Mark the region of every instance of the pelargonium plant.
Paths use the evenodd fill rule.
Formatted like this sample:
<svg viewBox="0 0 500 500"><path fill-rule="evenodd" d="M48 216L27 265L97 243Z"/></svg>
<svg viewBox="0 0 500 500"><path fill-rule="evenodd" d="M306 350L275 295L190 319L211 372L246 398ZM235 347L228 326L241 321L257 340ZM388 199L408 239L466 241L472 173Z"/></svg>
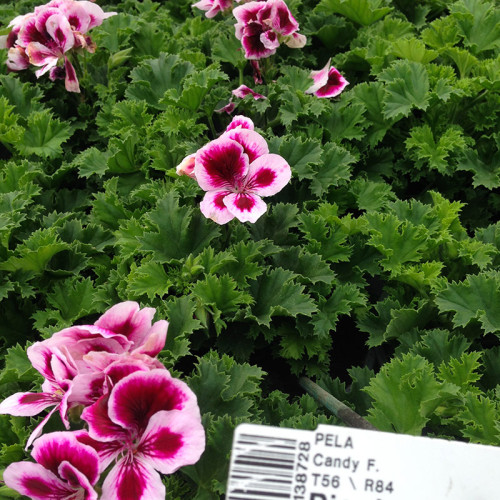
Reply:
<svg viewBox="0 0 500 500"><path fill-rule="evenodd" d="M269 57L274 54L282 41L291 48L303 48L306 43L306 37L298 33L299 25L286 4L283 0L269 0L265 1L253 1L237 7L233 10L233 14L237 21L235 25L235 35L241 41L244 51L245 57L250 60L256 60Z"/></svg>
<svg viewBox="0 0 500 500"><path fill-rule="evenodd" d="M102 499L120 499L131 498L147 500L165 498L165 488L158 473L171 474L183 465L195 464L205 448L205 436L196 397L185 383L172 377L156 357L165 344L168 324L164 319L151 323L156 309L139 307L136 302L128 301L113 306L92 325L77 325L57 332L50 338L29 347L28 356L33 365L45 378L41 393L16 393L0 403L0 413L21 416L34 416L49 407L53 407L28 439L27 448L33 444L32 456L38 463L20 462L11 464L5 471L4 480L7 486L33 498L46 498L46 491L57 491L57 498L97 498L93 487L102 473L114 462L102 485ZM48 419L57 410L66 429L70 428L68 413L70 408L88 424L88 430L52 433L39 437Z"/></svg>
<svg viewBox="0 0 500 500"><path fill-rule="evenodd" d="M235 218L243 222L254 222L267 211L267 205L261 198L276 194L284 188L291 178L291 168L284 158L276 154L270 154L266 140L255 130L252 120L243 116L236 116L219 138L208 143L194 154L187 156L177 168L178 175L185 174L196 179L199 185L206 193L200 205L201 213L219 224L224 224Z"/></svg>
<svg viewBox="0 0 500 500"><path fill-rule="evenodd" d="M17 17L10 22L11 32L0 40L0 48L8 48L7 67L12 71L20 71L28 68L30 64L40 68L35 73L37 78L48 72L50 80L64 79L66 90L73 92L80 92L79 82L71 59L76 54L85 51L93 53L96 47L87 32L94 27L102 24L103 20L116 14L116 12L104 12L101 7L89 1L81 0L53 0L47 4L35 8L33 12Z"/></svg>

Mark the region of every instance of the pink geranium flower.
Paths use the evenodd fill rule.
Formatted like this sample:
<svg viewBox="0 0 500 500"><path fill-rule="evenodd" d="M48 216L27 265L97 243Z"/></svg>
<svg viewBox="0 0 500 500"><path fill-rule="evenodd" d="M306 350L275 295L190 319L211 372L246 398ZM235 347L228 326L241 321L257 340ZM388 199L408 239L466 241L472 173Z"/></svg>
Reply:
<svg viewBox="0 0 500 500"><path fill-rule="evenodd" d="M95 404L83 410L82 417L89 425L89 444L93 443L99 455L101 463L101 470L106 469L114 460L115 464L103 484L102 500L123 500L131 498L135 500L163 500L165 496L165 488L158 473L169 474L174 472L182 466L197 462L205 447L205 436L195 395L182 381L173 378L166 370L152 370L148 372L138 371L127 376L116 384L110 394L102 397Z"/></svg>
<svg viewBox="0 0 500 500"><path fill-rule="evenodd" d="M37 463L29 462L18 462L10 464L3 473L3 480L8 487L35 500L59 499L64 500L97 500L97 494L93 487L99 478L99 460L97 452L92 447L78 441L73 432L54 432L41 437L35 441L32 452L33 457Z"/></svg>
<svg viewBox="0 0 500 500"><path fill-rule="evenodd" d="M107 311L92 325L82 325L70 327L55 333L51 338L34 344L27 349L27 355L33 365L45 378L41 393L17 393L5 399L0 405L0 414L9 414L19 416L33 416L48 408L53 407L46 417L42 420L28 440L27 447L40 435L44 426L53 413L58 409L65 427L69 428L67 413L68 409L75 406L92 404L106 391L111 382L119 380L116 375L112 378L107 369L112 370L115 364L123 365L127 370L132 366L130 371L156 369L164 366L154 358L161 350L165 344L168 325L167 321L161 320L152 324L155 308L140 308L136 302L128 301L113 306Z"/></svg>
<svg viewBox="0 0 500 500"><path fill-rule="evenodd" d="M266 141L262 136L253 130L253 123L246 117L236 116L221 137L207 144L196 153L194 171L197 182L206 193L200 207L205 216L220 224L225 224L235 217L242 222L254 222L268 209L262 198L278 193L291 179L291 169L285 159L276 154L270 154Z"/></svg>
<svg viewBox="0 0 500 500"><path fill-rule="evenodd" d="M255 99L253 100L263 99L267 99L267 97L263 95L256 92L247 86L245 85L240 85L240 86L232 91L232 94L237 97L242 99L248 95L250 95Z"/></svg>
<svg viewBox="0 0 500 500"><path fill-rule="evenodd" d="M204 11L207 18L212 18L216 16L218 12L225 11L231 9L233 4L231 0L201 0L191 6Z"/></svg>
<svg viewBox="0 0 500 500"><path fill-rule="evenodd" d="M64 0L53 0L47 4L35 8L34 12L21 16L16 17L9 25L12 29L8 36L0 41L0 47L9 49L7 65L11 71L18 71L26 68L31 64L40 68L35 73L38 78L47 72L51 80L64 78L66 89L73 92L80 92L79 85L75 70L68 55L74 53L78 49L84 49L92 53L96 48L90 37L85 34L93 27L100 25L106 18L116 14L115 12L106 13L97 5L88 1Z"/></svg>
<svg viewBox="0 0 500 500"><path fill-rule="evenodd" d="M336 68L330 65L331 58L329 59L324 68L318 71L311 71L311 77L315 83L304 93L313 94L320 98L334 97L340 94L349 83L340 73Z"/></svg>
<svg viewBox="0 0 500 500"><path fill-rule="evenodd" d="M307 38L297 33L299 25L283 0L269 0L265 1L252 1L237 7L232 11L237 21L235 25L235 35L242 43L246 59L255 60L268 57L274 54L282 41L293 48L299 48L304 46Z"/></svg>

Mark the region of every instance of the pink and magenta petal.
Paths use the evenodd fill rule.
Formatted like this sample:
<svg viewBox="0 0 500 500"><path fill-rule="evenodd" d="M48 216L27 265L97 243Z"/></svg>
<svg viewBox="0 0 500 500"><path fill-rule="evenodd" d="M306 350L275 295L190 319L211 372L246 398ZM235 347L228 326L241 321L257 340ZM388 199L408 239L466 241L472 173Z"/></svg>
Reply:
<svg viewBox="0 0 500 500"><path fill-rule="evenodd" d="M20 493L29 497L33 500L45 500L49 499L56 500L66 500L69 498L74 498L75 493L75 489L59 478L52 472L48 470L39 464L30 462L16 462L9 465L5 470L3 474L3 480L8 487Z"/></svg>
<svg viewBox="0 0 500 500"><path fill-rule="evenodd" d="M60 464L64 462L68 462L85 476L91 484L95 484L99 477L99 460L97 452L91 447L78 441L72 432L55 432L45 435L36 440L33 447L32 454L33 458L41 465L55 474L58 474Z"/></svg>
<svg viewBox="0 0 500 500"><path fill-rule="evenodd" d="M78 498L85 500L98 500L97 492L94 490L88 478L68 461L64 461L59 466L58 471L59 477L68 482L78 493L71 500Z"/></svg>
<svg viewBox="0 0 500 500"><path fill-rule="evenodd" d="M151 322L155 313L155 308L146 308L140 309L139 303L131 301L127 301L115 305L105 312L95 323L96 326L106 329L117 334L123 335L134 343L135 348L142 344L146 339L151 326Z"/></svg>
<svg viewBox="0 0 500 500"><path fill-rule="evenodd" d="M248 156L248 160L251 164L256 158L269 153L267 142L260 134L255 131L242 128L235 128L224 133L220 138L228 138L240 144L243 148L244 153ZM248 176L248 169L247 174Z"/></svg>
<svg viewBox="0 0 500 500"><path fill-rule="evenodd" d="M60 397L56 397L52 394L46 393L31 393L17 393L8 397L0 403L0 414L8 414L16 416L33 416L38 414L45 409L52 406L58 405L60 401Z"/></svg>
<svg viewBox="0 0 500 500"><path fill-rule="evenodd" d="M298 30L299 25L291 13L286 4L283 0L271 0L272 5L271 14L271 18L272 26L275 31L281 35L289 35Z"/></svg>
<svg viewBox="0 0 500 500"><path fill-rule="evenodd" d="M249 118L242 115L236 115L229 124L226 129L226 132L235 129L239 128L251 130L254 130L254 125L253 121Z"/></svg>
<svg viewBox="0 0 500 500"><path fill-rule="evenodd" d="M101 500L164 500L166 495L166 491L159 474L148 465L144 463L133 454L130 458L126 456L119 461L108 474L103 484Z"/></svg>
<svg viewBox="0 0 500 500"><path fill-rule="evenodd" d="M239 143L224 136L210 142L198 151L196 155L194 172L197 180L201 188L206 191L237 188L241 183L247 173L249 163L248 156L244 153L244 149Z"/></svg>
<svg viewBox="0 0 500 500"><path fill-rule="evenodd" d="M169 323L165 320L159 320L153 324L148 333L148 335L144 342L138 347L134 349L133 353L149 355L149 356L154 357L158 355L165 345L167 334L168 327Z"/></svg>
<svg viewBox="0 0 500 500"><path fill-rule="evenodd" d="M64 62L65 74L65 87L67 91L79 93L80 91L79 82L74 68L72 64L67 57L64 58L65 64Z"/></svg>
<svg viewBox="0 0 500 500"><path fill-rule="evenodd" d="M82 420L87 422L89 430L89 434L91 438L100 441L112 442L115 441L126 440L127 433L124 428L111 420L108 414L108 403L109 395L105 395L100 398L92 405L84 409L81 415Z"/></svg>
<svg viewBox="0 0 500 500"><path fill-rule="evenodd" d="M251 95L255 100L262 99L267 99L267 97L256 92L247 86L245 85L240 85L240 86L232 91L233 95L239 98L243 98L247 96L247 95Z"/></svg>
<svg viewBox="0 0 500 500"><path fill-rule="evenodd" d="M207 191L200 205L200 209L202 213L206 218L210 219L219 224L225 224L234 218L234 216L227 209L224 203L224 199L231 191L221 190L219 191Z"/></svg>
<svg viewBox="0 0 500 500"><path fill-rule="evenodd" d="M147 426L150 418L159 411L182 410L187 414L200 415L195 395L184 382L174 378L165 370L159 370L155 369L148 372L140 371L131 374L117 383L110 395L108 403L108 413L111 420L124 428L137 430L141 433Z"/></svg>
<svg viewBox="0 0 500 500"><path fill-rule="evenodd" d="M315 95L320 98L325 98L334 97L340 94L349 83L340 73L335 67L331 67L328 74L328 79L326 84L315 92Z"/></svg>
<svg viewBox="0 0 500 500"><path fill-rule="evenodd" d="M261 156L251 163L245 186L245 190L255 193L262 197L274 195L280 191L287 185L291 178L291 168L284 158L276 154L266 154Z"/></svg>
<svg viewBox="0 0 500 500"><path fill-rule="evenodd" d="M263 200L259 196L249 193L232 193L224 198L224 202L229 211L239 220L242 222L254 222L267 211L267 206Z"/></svg>
<svg viewBox="0 0 500 500"><path fill-rule="evenodd" d="M138 446L137 453L141 455L142 459L163 474L171 474L183 466L194 464L198 461L205 448L205 432L199 417L174 410L172 411L161 411L152 416Z"/></svg>
<svg viewBox="0 0 500 500"><path fill-rule="evenodd" d="M196 178L195 177L194 171L196 152L185 157L180 164L176 167L176 171L177 175L181 176L182 175L186 175L192 178Z"/></svg>

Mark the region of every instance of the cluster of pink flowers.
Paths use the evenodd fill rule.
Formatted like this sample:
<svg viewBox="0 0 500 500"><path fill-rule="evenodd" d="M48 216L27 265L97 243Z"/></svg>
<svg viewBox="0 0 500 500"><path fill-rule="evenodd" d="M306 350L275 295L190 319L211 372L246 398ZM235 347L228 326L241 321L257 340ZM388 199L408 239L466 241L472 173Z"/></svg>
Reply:
<svg viewBox="0 0 500 500"><path fill-rule="evenodd" d="M159 473L171 474L181 467L197 462L205 448L205 435L196 396L185 383L172 377L156 357L165 344L168 325L167 321L161 320L152 324L155 308L140 309L138 303L129 301L114 305L92 325L78 325L57 332L50 338L29 347L27 353L32 364L45 378L41 393L16 393L0 403L0 413L21 416L33 416L48 408L53 408L37 427L28 441L27 447L33 444L32 455L36 462L19 462L10 464L3 473L6 486L34 499L58 498L68 500L76 498L98 499L94 488L101 474L113 463L102 485L101 500L164 500L166 492ZM81 418L86 424L86 430L54 432L39 437L46 422L57 409L65 427L69 429L69 413L81 413Z"/></svg>
<svg viewBox="0 0 500 500"><path fill-rule="evenodd" d="M254 124L248 117L236 116L228 126L225 132L217 139L210 142L193 154L186 157L177 168L178 175L187 175L195 179L201 188L206 192L200 206L202 214L220 224L224 224L235 218L243 222L254 222L267 211L267 205L261 198L278 193L291 179L291 169L284 158L276 154L270 154L266 140L254 130Z"/></svg>
<svg viewBox="0 0 500 500"><path fill-rule="evenodd" d="M237 21L235 28L236 37L241 41L246 58L250 60L257 60L273 55L282 42L292 48L302 48L306 43L306 37L298 33L299 25L283 0L260 0L248 2L233 9L233 0L200 0L192 6L204 11L207 18L212 18L219 12L226 12L232 9L233 14ZM243 0L235 0L239 3Z"/></svg>
<svg viewBox="0 0 500 500"><path fill-rule="evenodd" d="M12 29L8 36L1 37L0 48L8 48L7 67L13 71L20 71L28 68L30 64L40 68L35 73L37 78L48 72L50 80L65 79L65 86L68 91L79 92L79 84L74 67L69 57L71 53L84 50L94 53L95 45L87 34L90 29L101 24L103 20L117 13L113 12L105 13L99 6L89 1L65 0L52 0L48 4L35 8L34 12L16 17L9 25Z"/></svg>

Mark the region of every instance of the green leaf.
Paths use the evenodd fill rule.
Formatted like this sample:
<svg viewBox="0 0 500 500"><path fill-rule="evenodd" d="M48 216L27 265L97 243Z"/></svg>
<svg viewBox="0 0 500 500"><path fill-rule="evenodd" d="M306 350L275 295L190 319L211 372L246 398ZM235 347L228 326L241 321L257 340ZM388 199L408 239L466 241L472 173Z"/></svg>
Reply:
<svg viewBox="0 0 500 500"><path fill-rule="evenodd" d="M19 141L23 134L24 130L18 123L18 115L13 114L14 107L10 105L5 97L0 97L0 140L2 143L15 144Z"/></svg>
<svg viewBox="0 0 500 500"><path fill-rule="evenodd" d="M124 174L136 172L140 169L140 160L137 155L137 146L141 138L135 133L130 133L125 136L123 140L119 139L113 139L110 143L111 156L107 160L107 166L110 173L117 174Z"/></svg>
<svg viewBox="0 0 500 500"><path fill-rule="evenodd" d="M466 280L460 283L451 283L443 290L437 294L435 300L440 312L453 312L453 324L459 327L463 327L470 323L474 319L478 320L486 333L492 333L500 331L500 309L498 305L500 302L500 281L484 273L476 275L469 275Z"/></svg>
<svg viewBox="0 0 500 500"><path fill-rule="evenodd" d="M424 65L420 63L406 60L400 60L394 62L391 66L378 75L379 79L386 84L386 95L384 99L384 117L387 119L396 118L398 119L404 116L408 116L413 108L426 110L429 104L429 82L427 73Z"/></svg>
<svg viewBox="0 0 500 500"><path fill-rule="evenodd" d="M246 65L246 60L241 49L241 42L234 36L234 32L229 35L221 32L213 41L211 45L212 55L216 60L227 62L238 68Z"/></svg>
<svg viewBox="0 0 500 500"><path fill-rule="evenodd" d="M322 260L318 254L313 254L303 250L298 247L294 247L283 251L273 257L276 266L291 270L292 271L303 278L303 282L314 283L321 282L331 284L335 278L335 274L327 263Z"/></svg>
<svg viewBox="0 0 500 500"><path fill-rule="evenodd" d="M170 358L174 361L180 357L189 354L189 348L190 344L189 337L190 334L201 327L200 321L195 317L196 305L192 298L186 296L171 298L165 305L165 316L169 322L168 333L166 343L161 355Z"/></svg>
<svg viewBox="0 0 500 500"><path fill-rule="evenodd" d="M94 147L92 147L83 151L76 156L71 165L78 167L80 177L84 177L87 178L93 175L96 175L102 177L108 169L107 163L111 152L109 151L103 152Z"/></svg>
<svg viewBox="0 0 500 500"><path fill-rule="evenodd" d="M465 408L457 414L457 420L465 426L461 431L463 436L467 438L472 442L498 446L500 443L500 431L498 425L500 418L500 411L496 402L487 397L479 396L472 394L468 394L465 399Z"/></svg>
<svg viewBox="0 0 500 500"><path fill-rule="evenodd" d="M364 129L367 125L363 115L366 107L361 103L353 103L349 105L341 102L333 103L333 108L328 114L321 117L322 124L329 134L331 140L339 142L342 139L362 139L365 134Z"/></svg>
<svg viewBox="0 0 500 500"><path fill-rule="evenodd" d="M315 10L319 13L324 13L329 14L333 13L342 15L363 26L367 26L382 18L389 13L392 9L391 7L380 7L381 3L381 0L321 0Z"/></svg>
<svg viewBox="0 0 500 500"><path fill-rule="evenodd" d="M483 186L489 189L494 189L500 186L500 155L498 152L489 159L488 163L486 163L480 159L477 152L471 149L468 149L463 152L463 156L459 161L456 167L457 170L463 170L473 172L473 185L476 189L479 186Z"/></svg>
<svg viewBox="0 0 500 500"><path fill-rule="evenodd" d="M427 163L431 169L435 169L442 174L448 175L452 175L454 169L447 160L448 157L451 153L456 154L465 150L467 146L467 142L461 129L455 126L450 127L436 140L431 129L427 124L422 126L414 127L410 132L410 136L405 142L407 149L411 151L411 156L418 160L419 163Z"/></svg>
<svg viewBox="0 0 500 500"><path fill-rule="evenodd" d="M426 49L425 45L421 40L414 38L403 38L393 42L393 54L401 58L407 59L407 60L425 64L430 62L440 55L437 51Z"/></svg>
<svg viewBox="0 0 500 500"><path fill-rule="evenodd" d="M380 430L407 434L420 435L430 416L430 404L439 401L441 385L435 378L432 366L429 362L420 356L406 354L401 359L395 358L383 366L380 371L370 382L369 386L364 389L373 399L373 405L369 412L369 421Z"/></svg>
<svg viewBox="0 0 500 500"><path fill-rule="evenodd" d="M466 78L470 73L473 68L477 66L479 62L477 58L468 51L457 47L451 47L444 50L444 54L451 58L457 67L461 79Z"/></svg>
<svg viewBox="0 0 500 500"><path fill-rule="evenodd" d="M464 393L468 391L473 392L479 392L479 388L471 387L480 379L481 375L477 371L481 366L480 357L481 359L481 353L477 352L464 352L459 359L451 358L448 362L444 362L439 366L438 375L442 381L454 384L462 389Z"/></svg>
<svg viewBox="0 0 500 500"><path fill-rule="evenodd" d="M352 166L356 161L356 157L346 149L332 142L323 145L322 158L320 163L314 170L314 174L311 179L310 189L312 193L319 197L328 192L330 187L336 187L346 183L350 178L352 174Z"/></svg>
<svg viewBox="0 0 500 500"><path fill-rule="evenodd" d="M449 331L441 329L427 330L420 341L411 346L411 352L424 357L431 362L437 367L443 363L448 363L453 358L460 358L470 346L470 342L462 336L458 335L451 335Z"/></svg>
<svg viewBox="0 0 500 500"><path fill-rule="evenodd" d="M369 211L376 211L388 205L389 201L394 199L394 194L389 184L382 182L368 180L361 178L356 178L350 185L349 189L356 199L359 209Z"/></svg>
<svg viewBox="0 0 500 500"><path fill-rule="evenodd" d="M428 240L428 232L421 226L415 226L407 221L402 223L394 216L390 214L383 215L379 213L371 212L365 215L369 223L369 228L370 238L367 242L367 244L376 248L384 257L380 262L383 268L393 273L398 274L401 270L403 264L410 262L419 262L422 257L422 252L427 248Z"/></svg>
<svg viewBox="0 0 500 500"><path fill-rule="evenodd" d="M344 314L349 314L355 307L364 307L366 304L366 297L355 284L344 284L337 285L331 294L327 299L321 298L319 304L319 309L318 313L314 315L312 321L315 333L319 336L329 336L331 331L335 330L339 315Z"/></svg>
<svg viewBox="0 0 500 500"><path fill-rule="evenodd" d="M0 96L7 98L9 104L13 105L16 113L27 119L31 112L41 111L43 106L40 102L43 96L42 92L38 86L27 83L22 83L20 79L11 74L9 75L0 75Z"/></svg>
<svg viewBox="0 0 500 500"><path fill-rule="evenodd" d="M252 398L260 394L259 381L265 373L259 368L245 363L241 364L235 362L233 358L226 355L219 356L216 352L211 351L199 359L196 368L196 374L186 380L189 386L196 393L201 414L210 413L215 416L246 417L250 416L250 409L254 403Z"/></svg>
<svg viewBox="0 0 500 500"><path fill-rule="evenodd" d="M167 90L173 89L180 93L184 79L188 75L194 71L194 66L190 63L182 60L176 55L168 55L163 53L156 59L152 59L144 61L137 67L132 70L131 75L132 83L126 88L126 96L131 99L146 101L152 107L163 110L167 108L167 104L160 102Z"/></svg>
<svg viewBox="0 0 500 500"><path fill-rule="evenodd" d="M229 274L235 280L238 285L243 286L247 284L249 280L254 279L263 272L262 266L255 261L260 260L264 257L261 252L265 243L263 242L255 242L251 240L247 242L240 241L229 249L229 254L233 259L224 262L220 269L220 272Z"/></svg>
<svg viewBox="0 0 500 500"><path fill-rule="evenodd" d="M56 118L53 118L49 111L41 111L31 113L28 118L27 128L20 143L15 146L22 154L27 155L33 154L45 158L53 158L61 155L62 151L61 144L71 137L74 129L69 125L60 121Z"/></svg>
<svg viewBox="0 0 500 500"><path fill-rule="evenodd" d="M320 164L322 151L321 143L317 140L313 139L307 139L303 140L300 138L291 137L286 139L282 142L278 153L285 158L292 168L292 172L296 173L300 181L305 178L310 179L314 177L314 170L310 166Z"/></svg>
<svg viewBox="0 0 500 500"><path fill-rule="evenodd" d="M252 297L248 294L237 290L236 283L229 275L218 276L212 275L207 275L203 281L198 281L193 288L193 293L199 300L202 306L210 309L212 314L216 331L218 335L227 324L220 317L225 316L236 312L242 304L249 304L253 302Z"/></svg>
<svg viewBox="0 0 500 500"><path fill-rule="evenodd" d="M170 262L174 260L181 260L191 253L195 255L203 250L210 242L220 234L219 229L213 223L209 222L198 212L193 216L193 211L190 207L180 206L177 198L174 192L170 192L158 201L156 209L150 212L147 216L151 223L155 226L155 230L151 232L146 232L143 236L138 238L144 251L153 252L154 258L160 262Z"/></svg>
<svg viewBox="0 0 500 500"><path fill-rule="evenodd" d="M464 39L465 46L470 47L475 54L490 50L497 49L500 45L500 13L494 3L477 0L461 0L450 5L450 10Z"/></svg>
<svg viewBox="0 0 500 500"><path fill-rule="evenodd" d="M146 294L150 300L157 296L162 297L166 295L169 289L173 284L167 275L162 264L150 259L143 259L139 265L133 263L131 267L127 286L127 290L132 298L134 297L138 298L142 295Z"/></svg>
<svg viewBox="0 0 500 500"><path fill-rule="evenodd" d="M317 309L313 301L307 294L303 293L304 287L293 282L294 274L281 268L276 268L263 275L260 276L250 284L251 295L255 298L255 302L245 316L250 319L254 319L258 324L269 326L273 316L290 316L294 317L300 314L310 316Z"/></svg>

